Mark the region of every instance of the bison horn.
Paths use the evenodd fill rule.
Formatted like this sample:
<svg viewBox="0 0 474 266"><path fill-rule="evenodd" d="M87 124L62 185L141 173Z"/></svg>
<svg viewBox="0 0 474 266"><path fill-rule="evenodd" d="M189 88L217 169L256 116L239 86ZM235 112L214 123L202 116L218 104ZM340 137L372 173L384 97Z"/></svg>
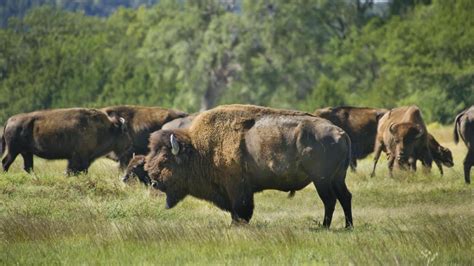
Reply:
<svg viewBox="0 0 474 266"><path fill-rule="evenodd" d="M179 152L179 145L174 135L175 134L171 134L170 138L170 142L172 147L172 153L173 155L177 155Z"/></svg>
<svg viewBox="0 0 474 266"><path fill-rule="evenodd" d="M122 125L125 124L126 120L122 117L120 117L119 120Z"/></svg>

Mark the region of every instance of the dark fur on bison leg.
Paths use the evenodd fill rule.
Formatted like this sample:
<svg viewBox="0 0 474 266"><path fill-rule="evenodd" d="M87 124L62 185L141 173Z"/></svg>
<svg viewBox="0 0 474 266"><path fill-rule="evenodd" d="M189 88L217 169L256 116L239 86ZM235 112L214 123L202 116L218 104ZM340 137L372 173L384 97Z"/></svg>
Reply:
<svg viewBox="0 0 474 266"><path fill-rule="evenodd" d="M337 182L333 184L333 188L336 194L336 196L340 203L343 209L345 217L345 227L348 228L352 228L353 226L352 211L351 202L352 196L344 182L337 181Z"/></svg>
<svg viewBox="0 0 474 266"><path fill-rule="evenodd" d="M9 150L6 156L2 161L3 171L7 172L9 169L9 168L16 158L18 154L19 153L11 153Z"/></svg>
<svg viewBox="0 0 474 266"><path fill-rule="evenodd" d="M390 155L388 163L389 176L392 178L393 178L393 169L395 161L395 159L392 155L391 157Z"/></svg>
<svg viewBox="0 0 474 266"><path fill-rule="evenodd" d="M357 165L357 160L355 158L351 158L350 167L351 171L355 173L356 172L358 171L356 171Z"/></svg>
<svg viewBox="0 0 474 266"><path fill-rule="evenodd" d="M320 197L323 202L325 209L323 224L323 227L329 229L334 211L336 202L336 196L331 184L329 184L324 180L319 182L315 182L315 186Z"/></svg>
<svg viewBox="0 0 474 266"><path fill-rule="evenodd" d="M23 153L21 154L23 158L24 162L24 169L27 173L31 173L33 169L33 154L28 152L27 153Z"/></svg>
<svg viewBox="0 0 474 266"><path fill-rule="evenodd" d="M435 163L437 166L440 172L440 175L443 176L444 174L443 168L441 163L437 161L435 161Z"/></svg>
<svg viewBox="0 0 474 266"><path fill-rule="evenodd" d="M70 159L68 162L67 171L67 175L70 176L77 175L81 173L87 173L90 164L87 162L76 159Z"/></svg>
<svg viewBox="0 0 474 266"><path fill-rule="evenodd" d="M469 150L464 160L464 170L465 182L466 184L470 184L471 182L470 174L472 166L474 165L474 151L470 150Z"/></svg>

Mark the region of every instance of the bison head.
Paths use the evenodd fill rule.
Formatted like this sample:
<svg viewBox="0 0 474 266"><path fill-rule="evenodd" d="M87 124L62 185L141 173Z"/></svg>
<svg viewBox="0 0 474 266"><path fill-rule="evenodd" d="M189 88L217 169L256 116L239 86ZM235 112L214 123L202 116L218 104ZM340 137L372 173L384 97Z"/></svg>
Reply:
<svg viewBox="0 0 474 266"><path fill-rule="evenodd" d="M134 176L138 177L139 180L146 185L148 185L151 183L147 173L144 168L145 162L145 156L143 155L133 155L133 156L128 165L125 171L123 178L122 177L123 182L127 182L130 178L130 177Z"/></svg>
<svg viewBox="0 0 474 266"><path fill-rule="evenodd" d="M437 150L433 155L437 160L441 161L442 164L447 167L453 167L454 165L452 154L452 152L447 148L440 146L439 146Z"/></svg>
<svg viewBox="0 0 474 266"><path fill-rule="evenodd" d="M397 124L390 124L389 130L391 135L392 143L391 156L395 156L395 158L400 166L405 166L409 160L414 160L414 150L416 145L418 141L424 134L424 130L419 125L412 123L399 123Z"/></svg>
<svg viewBox="0 0 474 266"><path fill-rule="evenodd" d="M146 159L145 168L151 180L153 187L158 189L166 193L166 208L172 208L189 194L188 185L189 172L188 172L190 160L193 150L188 134L182 130L161 130L153 133L150 137L149 152Z"/></svg>

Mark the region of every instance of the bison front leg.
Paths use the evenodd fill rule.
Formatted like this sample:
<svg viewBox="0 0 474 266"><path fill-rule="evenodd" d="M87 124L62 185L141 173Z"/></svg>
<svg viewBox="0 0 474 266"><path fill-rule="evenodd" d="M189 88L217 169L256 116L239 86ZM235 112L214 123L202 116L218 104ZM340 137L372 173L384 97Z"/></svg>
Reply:
<svg viewBox="0 0 474 266"><path fill-rule="evenodd" d="M68 162L67 170L66 172L68 176L74 175L78 175L80 173L87 173L90 163L87 161L75 158L71 158L73 159L69 159Z"/></svg>
<svg viewBox="0 0 474 266"><path fill-rule="evenodd" d="M248 189L242 184L241 184L236 187L228 189L228 193L231 205L231 215L233 224L244 224L248 223L252 217L254 208L254 197L253 192Z"/></svg>
<svg viewBox="0 0 474 266"><path fill-rule="evenodd" d="M389 175L392 179L393 177L393 170L395 161L395 157L394 156L390 156L388 161L388 165Z"/></svg>
<svg viewBox="0 0 474 266"><path fill-rule="evenodd" d="M28 152L24 153L21 153L22 156L24 161L24 169L27 173L31 173L31 172L33 169L33 154Z"/></svg>
<svg viewBox="0 0 474 266"><path fill-rule="evenodd" d="M474 151L471 149L470 148L464 160L464 170L465 182L466 184L470 184L471 181L470 176L471 169L474 164Z"/></svg>
<svg viewBox="0 0 474 266"><path fill-rule="evenodd" d="M381 153L383 149L383 144L379 142L376 142L374 152L375 150L374 160L373 171L372 169L371 177L373 177L375 176L375 172L376 166L380 157Z"/></svg>

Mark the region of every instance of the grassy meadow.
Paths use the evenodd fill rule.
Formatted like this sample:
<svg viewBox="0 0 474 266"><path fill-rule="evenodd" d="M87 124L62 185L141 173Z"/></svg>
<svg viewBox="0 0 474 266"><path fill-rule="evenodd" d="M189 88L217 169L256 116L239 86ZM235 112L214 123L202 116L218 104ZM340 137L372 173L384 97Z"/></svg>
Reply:
<svg viewBox="0 0 474 266"><path fill-rule="evenodd" d="M93 164L88 174L75 177L64 177L66 161L46 161L35 157L35 174L29 175L22 170L22 158L18 157L9 173L0 173L0 264L201 264L262 264L413 265L473 265L474 206L472 185L465 185L462 173L462 163L466 150L465 145L453 145L451 128L431 125L430 130L440 143L453 151L456 166L445 170L445 176L441 177L435 165L430 173L403 174L388 178L385 157L379 163L376 177L369 178L373 157L359 162L358 173L348 173L347 184L353 195L354 230L344 230L343 210L337 205L331 229L321 229L324 208L312 185L298 192L293 199L288 199L286 192L266 191L256 195L254 217L248 226L230 226L230 215L205 202L189 197L172 210L164 210L164 195L136 183L128 185L122 183L115 163L102 158Z"/></svg>

